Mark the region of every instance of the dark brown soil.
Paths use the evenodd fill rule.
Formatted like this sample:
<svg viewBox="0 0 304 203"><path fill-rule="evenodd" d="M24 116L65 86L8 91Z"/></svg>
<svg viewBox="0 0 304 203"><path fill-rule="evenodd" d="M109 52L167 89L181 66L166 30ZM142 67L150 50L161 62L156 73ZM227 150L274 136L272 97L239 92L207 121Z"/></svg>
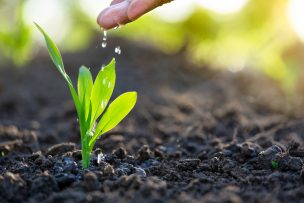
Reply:
<svg viewBox="0 0 304 203"><path fill-rule="evenodd" d="M80 136L74 107L64 81L51 63L46 53L42 54L24 69L16 69L8 66L0 69L0 203L29 202L79 203L86 202L223 202L231 203L272 202L304 202L304 121L301 117L302 113L294 107L288 106L287 99L277 90L272 82L258 75L234 74L223 72L216 73L187 62L183 53L169 56L151 48L113 38L109 43L113 45L105 49L93 47L81 53L63 55L68 72L75 80L80 64L88 65L95 73L103 63L107 63L114 54L114 45L120 45L123 52L117 58L117 85L115 91L115 96L127 90L135 90L139 92L138 103L132 113L116 128L101 138L96 145L91 161L91 166L87 171L81 168Z"/></svg>

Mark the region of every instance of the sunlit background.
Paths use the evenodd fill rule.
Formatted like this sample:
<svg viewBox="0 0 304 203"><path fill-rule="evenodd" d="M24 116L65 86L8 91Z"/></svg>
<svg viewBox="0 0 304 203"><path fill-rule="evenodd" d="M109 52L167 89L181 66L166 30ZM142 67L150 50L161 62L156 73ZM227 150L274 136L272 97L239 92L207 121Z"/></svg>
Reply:
<svg viewBox="0 0 304 203"><path fill-rule="evenodd" d="M116 30L112 30L109 34L130 39L135 43L149 37L149 46L153 46L165 52L173 54L181 50L186 51L189 60L195 63L206 65L213 68L224 69L234 72L250 69L256 70L264 73L275 81L281 84L282 88L288 92L304 92L304 69L304 0L278 0L274 1L256 0L176 0L157 9L135 22ZM109 4L110 0L0 0L0 64L13 63L20 67L31 60L36 55L34 47L41 42L41 36L34 29L32 21L35 21L42 25L56 41L64 51L69 52L77 51L85 48L102 33L96 23L96 18L99 12Z"/></svg>

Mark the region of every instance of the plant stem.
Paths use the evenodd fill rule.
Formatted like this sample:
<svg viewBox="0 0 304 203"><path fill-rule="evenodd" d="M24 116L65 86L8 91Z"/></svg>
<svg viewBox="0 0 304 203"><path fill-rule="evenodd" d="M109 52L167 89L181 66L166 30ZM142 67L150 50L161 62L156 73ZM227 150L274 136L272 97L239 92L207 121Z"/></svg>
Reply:
<svg viewBox="0 0 304 203"><path fill-rule="evenodd" d="M82 139L82 167L85 169L89 167L90 163L90 152L88 148L88 136L84 136L84 139Z"/></svg>
<svg viewBox="0 0 304 203"><path fill-rule="evenodd" d="M84 130L81 130L81 143L82 147L81 145L82 153L82 168L85 169L89 167L90 163L90 151L88 146L89 144L89 139L90 139L89 135L88 135L86 130L82 128Z"/></svg>

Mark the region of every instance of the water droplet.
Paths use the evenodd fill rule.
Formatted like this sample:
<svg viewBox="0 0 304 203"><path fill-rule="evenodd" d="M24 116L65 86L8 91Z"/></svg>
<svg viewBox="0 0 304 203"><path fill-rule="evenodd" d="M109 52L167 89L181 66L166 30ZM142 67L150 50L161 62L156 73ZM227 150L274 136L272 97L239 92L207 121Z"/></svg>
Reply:
<svg viewBox="0 0 304 203"><path fill-rule="evenodd" d="M99 164L103 161L105 157L103 153L101 153L97 155L97 163Z"/></svg>
<svg viewBox="0 0 304 203"><path fill-rule="evenodd" d="M103 83L105 86L106 81L105 77L102 81L102 85Z"/></svg>
<svg viewBox="0 0 304 203"><path fill-rule="evenodd" d="M104 68L104 64L101 69L101 71L104 71L105 67Z"/></svg>
<svg viewBox="0 0 304 203"><path fill-rule="evenodd" d="M107 41L106 43L107 37L107 32L105 29L103 32L102 45L101 43L102 48L105 48L107 45Z"/></svg>
<svg viewBox="0 0 304 203"><path fill-rule="evenodd" d="M112 87L111 86L111 82L108 82L108 88Z"/></svg>
<svg viewBox="0 0 304 203"><path fill-rule="evenodd" d="M103 34L102 40L105 41L107 40L107 30L106 32L104 29Z"/></svg>
<svg viewBox="0 0 304 203"><path fill-rule="evenodd" d="M87 136L88 134L91 138L94 134L94 132L92 131L88 132L87 131Z"/></svg>
<svg viewBox="0 0 304 203"><path fill-rule="evenodd" d="M105 107L107 102L105 101L107 100L103 100L102 103L102 108L104 108Z"/></svg>
<svg viewBox="0 0 304 203"><path fill-rule="evenodd" d="M115 54L116 52L119 56L121 54L121 50L120 46L116 46L118 47L115 47Z"/></svg>
<svg viewBox="0 0 304 203"><path fill-rule="evenodd" d="M105 42L102 42L102 48L105 48L107 46L107 42L103 41Z"/></svg>

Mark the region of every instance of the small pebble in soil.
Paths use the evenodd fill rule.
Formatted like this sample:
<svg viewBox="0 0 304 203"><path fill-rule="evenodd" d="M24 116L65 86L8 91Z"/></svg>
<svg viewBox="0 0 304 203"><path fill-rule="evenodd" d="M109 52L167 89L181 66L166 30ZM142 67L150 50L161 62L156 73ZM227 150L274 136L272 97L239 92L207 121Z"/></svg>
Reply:
<svg viewBox="0 0 304 203"><path fill-rule="evenodd" d="M103 170L103 174L107 176L113 175L115 172L114 168L109 164L108 164L104 166Z"/></svg>
<svg viewBox="0 0 304 203"><path fill-rule="evenodd" d="M63 160L63 171L66 172L70 172L76 169L77 168L77 164L74 160L73 158L69 157L64 157Z"/></svg>
<svg viewBox="0 0 304 203"><path fill-rule="evenodd" d="M76 177L74 174L66 173L59 173L54 176L56 181L58 184L59 188L63 189L64 188L69 186L78 179Z"/></svg>
<svg viewBox="0 0 304 203"><path fill-rule="evenodd" d="M184 160L180 160L177 164L177 166L176 166L178 170L182 171L191 170L195 170L193 169L197 168L201 161L199 160L201 159L182 159Z"/></svg>
<svg viewBox="0 0 304 203"><path fill-rule="evenodd" d="M7 200L11 200L15 202L22 202L23 200L22 198L27 195L29 191L28 190L26 182L17 174L16 174L9 172L4 173L6 174L0 175L0 199L1 201L1 197L5 197Z"/></svg>
<svg viewBox="0 0 304 203"><path fill-rule="evenodd" d="M88 172L84 174L84 187L86 191L91 191L98 190L101 186L100 182L98 180L97 176L92 172Z"/></svg>
<svg viewBox="0 0 304 203"><path fill-rule="evenodd" d="M126 157L127 153L125 149L120 147L121 148L119 148L113 152L113 156L114 154L117 158L122 160L123 159Z"/></svg>
<svg viewBox="0 0 304 203"><path fill-rule="evenodd" d="M159 159L163 159L164 157L164 153L158 149L155 149L154 152L154 156Z"/></svg>
<svg viewBox="0 0 304 203"><path fill-rule="evenodd" d="M75 150L76 146L74 143L63 143L55 145L54 145L51 147L47 149L46 155L53 155L53 156L57 155L61 155L67 152L69 152Z"/></svg>
<svg viewBox="0 0 304 203"><path fill-rule="evenodd" d="M259 156L263 158L266 157L266 158L268 157L272 157L277 154L279 153L280 154L282 153L282 149L278 146L276 145L274 145L270 147L263 151L259 153Z"/></svg>
<svg viewBox="0 0 304 203"><path fill-rule="evenodd" d="M237 147L239 148L242 155L249 158L257 157L258 155L259 146L258 146L253 143L249 142L245 142L241 144L238 144Z"/></svg>
<svg viewBox="0 0 304 203"><path fill-rule="evenodd" d="M301 170L303 166L303 160L302 162L301 158L297 157L290 157L288 161L288 165L290 170L297 171Z"/></svg>
<svg viewBox="0 0 304 203"><path fill-rule="evenodd" d="M127 175L128 175L132 174L134 166L133 168L133 165L126 163L122 163L116 168L115 172L116 172L118 176Z"/></svg>
<svg viewBox="0 0 304 203"><path fill-rule="evenodd" d="M151 158L151 154L152 154L150 149L148 145L146 145L142 146L138 151L138 155L139 154L137 158L139 161L143 161L147 160Z"/></svg>
<svg viewBox="0 0 304 203"><path fill-rule="evenodd" d="M147 169L151 167L156 166L160 164L160 162L154 159L150 159L148 160L147 160L140 164L140 167L144 169Z"/></svg>
<svg viewBox="0 0 304 203"><path fill-rule="evenodd" d="M283 163L285 158L287 157L283 157L283 152L282 150L279 146L275 145L274 145L261 152L258 154L259 160L259 166L257 166L255 167L269 168L273 169L284 168L284 165L287 165Z"/></svg>
<svg viewBox="0 0 304 203"><path fill-rule="evenodd" d="M140 175L138 176L146 177L146 173L145 170L139 167L134 167L136 172L135 174Z"/></svg>

